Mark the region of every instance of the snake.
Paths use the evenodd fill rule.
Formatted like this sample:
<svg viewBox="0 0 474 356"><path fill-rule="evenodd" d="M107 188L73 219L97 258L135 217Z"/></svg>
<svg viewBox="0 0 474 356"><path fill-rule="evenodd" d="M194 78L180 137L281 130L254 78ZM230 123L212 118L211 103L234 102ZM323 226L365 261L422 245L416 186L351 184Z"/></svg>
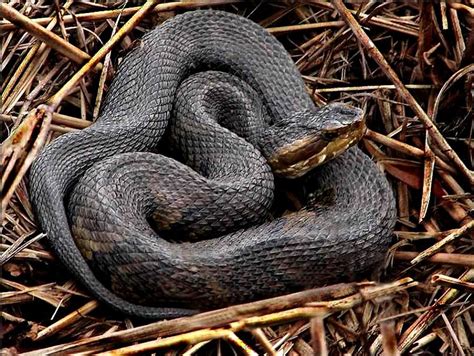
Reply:
<svg viewBox="0 0 474 356"><path fill-rule="evenodd" d="M365 118L361 109L339 103L316 107L293 60L280 42L255 22L236 14L214 10L194 10L177 15L147 33L125 57L114 76L96 122L86 129L61 135L45 147L31 165L29 177L29 193L39 227L46 233L48 242L59 260L92 295L116 311L139 318L162 319L191 315L201 310L251 301L358 277L380 264L390 243L396 217L395 200L389 183L380 169L356 144L364 134ZM305 192L305 207L273 217L274 187L280 180L293 182Z"/></svg>

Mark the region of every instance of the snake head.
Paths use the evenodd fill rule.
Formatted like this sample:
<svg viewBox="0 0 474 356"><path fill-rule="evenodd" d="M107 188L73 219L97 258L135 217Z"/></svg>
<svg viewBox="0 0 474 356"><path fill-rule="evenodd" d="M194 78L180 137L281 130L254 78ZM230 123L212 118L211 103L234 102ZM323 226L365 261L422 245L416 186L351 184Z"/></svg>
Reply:
<svg viewBox="0 0 474 356"><path fill-rule="evenodd" d="M296 178L302 176L314 168L336 157L358 142L365 133L365 121L363 111L358 108L338 103L334 103L315 110L297 113L288 119L275 123L270 131L271 141L268 137L265 142L269 143L263 151L274 173L287 178Z"/></svg>

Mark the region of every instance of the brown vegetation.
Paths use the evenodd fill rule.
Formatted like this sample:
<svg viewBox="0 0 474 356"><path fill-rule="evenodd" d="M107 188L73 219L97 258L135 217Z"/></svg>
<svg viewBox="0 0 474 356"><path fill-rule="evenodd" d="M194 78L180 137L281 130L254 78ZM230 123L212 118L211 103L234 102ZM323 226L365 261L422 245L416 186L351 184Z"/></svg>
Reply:
<svg viewBox="0 0 474 356"><path fill-rule="evenodd" d="M325 1L314 0L261 2L246 2L227 0L169 3L154 1L111 2L36 1L0 3L3 75L1 124L2 146L2 194L1 289L3 353L30 352L34 354L83 352L148 353L158 350L167 354L254 354L259 353L300 355L319 354L396 354L428 351L435 354L466 355L474 353L473 291L474 287L473 214L473 175L474 7L472 0L431 2ZM43 146L59 134L86 127L94 120L118 62L146 30L185 10L210 6L241 14L261 24L283 42L306 80L308 90L319 105L332 101L350 102L366 110L368 131L360 146L381 166L393 184L397 197L398 219L394 240L381 275L382 285L369 282L342 284L200 314L193 317L142 325L106 310L77 285L49 251L43 235L37 228L28 198L26 170Z"/></svg>

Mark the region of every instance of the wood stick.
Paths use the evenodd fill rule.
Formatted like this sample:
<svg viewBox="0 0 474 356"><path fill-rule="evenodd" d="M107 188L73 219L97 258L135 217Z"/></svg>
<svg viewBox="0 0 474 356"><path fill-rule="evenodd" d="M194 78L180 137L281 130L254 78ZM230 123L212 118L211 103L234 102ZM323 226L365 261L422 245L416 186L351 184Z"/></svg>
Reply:
<svg viewBox="0 0 474 356"><path fill-rule="evenodd" d="M425 260L433 263L444 264L461 266L470 267L474 267L474 255L449 253L437 253ZM418 252L406 251L396 251L394 256L396 260L410 261L418 256L419 254Z"/></svg>
<svg viewBox="0 0 474 356"><path fill-rule="evenodd" d="M457 229L432 246L428 248L422 252L409 263L416 264L433 255L437 252L443 247L447 244L453 241L463 235L471 232L474 228L474 221L470 221L458 229Z"/></svg>
<svg viewBox="0 0 474 356"><path fill-rule="evenodd" d="M356 20L351 12L347 8L342 0L332 0L333 5L352 30L355 36L364 47L368 53L379 65L381 69L396 86L399 93L409 105L424 125L427 132L435 143L444 154L452 160L454 164L472 185L474 185L474 173L468 169L464 163L450 146L426 113L420 105L408 90L384 57Z"/></svg>
<svg viewBox="0 0 474 356"><path fill-rule="evenodd" d="M463 290L473 294L474 291L474 283L460 280L460 279L455 278L447 276L440 274L434 274L431 278L431 283L435 285L440 285L452 288Z"/></svg>
<svg viewBox="0 0 474 356"><path fill-rule="evenodd" d="M355 294L367 284L352 284L338 284L326 287L309 290L284 296L230 307L213 311L206 312L195 316L166 321L161 321L127 330L120 331L105 335L96 336L88 339L75 341L65 344L50 347L30 353L30 355L43 355L49 353L72 353L88 350L103 351L112 346L132 341L143 341L153 339L159 336L164 337L211 327L220 327L236 321L267 313L273 313L293 308L314 301L326 301L339 298L344 298ZM409 278L406 282L411 283Z"/></svg>
<svg viewBox="0 0 474 356"><path fill-rule="evenodd" d="M30 33L32 35L45 43L74 62L79 64L83 64L88 61L91 57L87 54L51 31L47 30L43 27L22 14L7 4L1 3L0 6L0 15L7 19L19 27ZM94 65L93 70L98 71L102 68L102 64L98 63Z"/></svg>

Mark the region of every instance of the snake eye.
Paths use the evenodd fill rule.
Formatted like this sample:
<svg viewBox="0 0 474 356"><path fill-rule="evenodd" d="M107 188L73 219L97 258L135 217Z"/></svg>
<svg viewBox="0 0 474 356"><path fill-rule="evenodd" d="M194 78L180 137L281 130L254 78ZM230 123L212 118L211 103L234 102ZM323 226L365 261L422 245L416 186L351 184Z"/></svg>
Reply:
<svg viewBox="0 0 474 356"><path fill-rule="evenodd" d="M324 131L323 130L322 135L323 140L328 141L332 141L339 136L339 133L334 131Z"/></svg>

